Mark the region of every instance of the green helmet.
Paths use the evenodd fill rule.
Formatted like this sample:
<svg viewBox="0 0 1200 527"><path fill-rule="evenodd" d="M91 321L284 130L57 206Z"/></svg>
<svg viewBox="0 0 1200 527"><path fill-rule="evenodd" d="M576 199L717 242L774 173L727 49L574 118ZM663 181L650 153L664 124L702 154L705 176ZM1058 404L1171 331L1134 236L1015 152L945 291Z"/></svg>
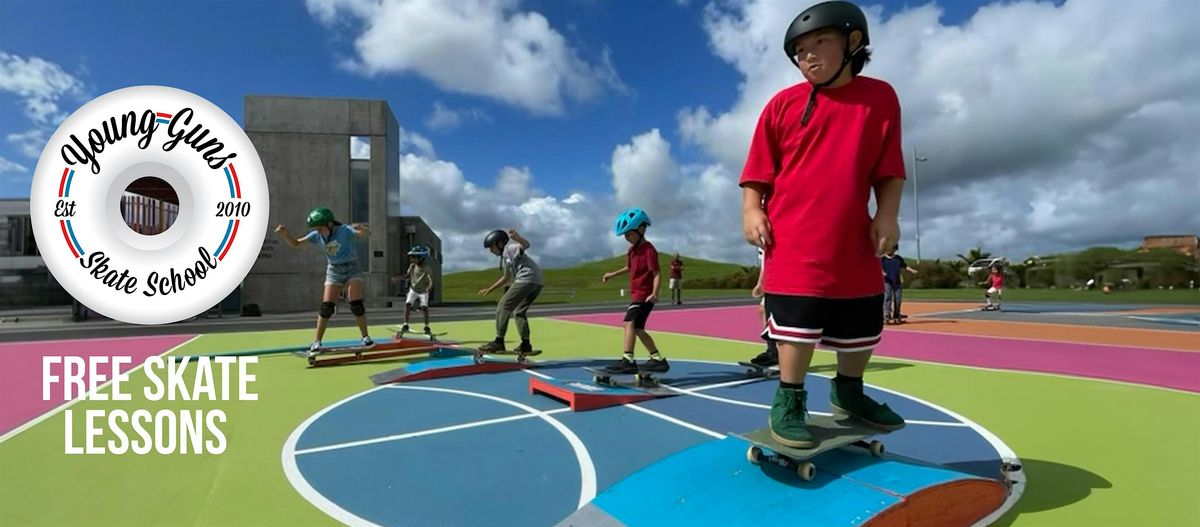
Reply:
<svg viewBox="0 0 1200 527"><path fill-rule="evenodd" d="M312 210L307 217L307 225L310 227L315 227L327 225L327 224L336 220L333 213L328 207L319 207Z"/></svg>

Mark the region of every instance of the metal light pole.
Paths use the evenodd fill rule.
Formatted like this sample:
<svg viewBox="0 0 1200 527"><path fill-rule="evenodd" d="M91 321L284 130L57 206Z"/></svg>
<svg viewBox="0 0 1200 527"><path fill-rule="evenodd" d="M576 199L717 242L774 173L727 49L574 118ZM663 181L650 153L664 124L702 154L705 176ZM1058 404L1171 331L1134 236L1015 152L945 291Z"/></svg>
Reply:
<svg viewBox="0 0 1200 527"><path fill-rule="evenodd" d="M917 156L916 149L914 145L913 150L913 172L914 194L914 202L916 221L916 244L917 260L922 262L921 253L920 219L919 206L919 193L918 162L927 162L929 158Z"/></svg>

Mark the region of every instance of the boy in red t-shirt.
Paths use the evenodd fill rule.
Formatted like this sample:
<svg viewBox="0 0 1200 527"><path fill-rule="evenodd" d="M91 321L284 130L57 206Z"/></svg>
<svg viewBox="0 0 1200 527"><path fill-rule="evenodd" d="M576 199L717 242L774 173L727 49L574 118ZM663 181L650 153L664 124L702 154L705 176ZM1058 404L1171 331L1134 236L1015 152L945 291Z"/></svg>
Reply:
<svg viewBox="0 0 1200 527"><path fill-rule="evenodd" d="M601 280L605 282L626 272L630 273L630 290L631 302L624 319L624 353L621 359L606 367L609 372L617 374L636 373L640 371L661 373L669 370L669 363L660 353L653 339L645 330L645 324L656 302L661 282L657 250L645 237L645 231L651 223L647 214L641 208L632 208L618 215L614 225L615 235L622 236L632 245L627 253L627 265L621 269L604 274ZM634 359L635 335L650 353L650 358L639 367Z"/></svg>
<svg viewBox="0 0 1200 527"><path fill-rule="evenodd" d="M988 279L980 283L980 285L986 285L990 287L985 291L985 298L986 304L983 309L986 310L1001 310L1002 292L1004 285L1004 276L1002 272L1002 266L998 263L993 263L990 267L990 273ZM996 303L993 305L991 298L992 293L996 295Z"/></svg>
<svg viewBox="0 0 1200 527"><path fill-rule="evenodd" d="M894 430L904 426L904 418L864 394L862 376L882 333L883 282L878 257L899 240L898 211L905 175L901 144L901 112L894 88L881 80L857 76L869 60L867 20L860 8L848 2L825 2L809 8L794 19L785 34L784 50L808 81L782 90L767 103L756 128L740 182L743 192L743 224L746 240L765 249L764 289L767 320L764 336L778 343L781 378L770 413L770 428L774 438L785 445L804 448L814 443L805 421L807 394L803 384L816 344L838 351L838 364L830 395L833 408L881 429ZM873 189L878 208L871 218L868 203Z"/></svg>

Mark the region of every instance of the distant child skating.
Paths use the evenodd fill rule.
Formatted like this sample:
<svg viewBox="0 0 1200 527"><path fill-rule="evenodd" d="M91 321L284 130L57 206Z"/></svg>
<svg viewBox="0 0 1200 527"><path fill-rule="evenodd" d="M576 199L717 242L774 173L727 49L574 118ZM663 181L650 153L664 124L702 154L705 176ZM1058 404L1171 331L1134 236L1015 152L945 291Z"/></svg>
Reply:
<svg viewBox="0 0 1200 527"><path fill-rule="evenodd" d="M982 309L985 311L998 311L1002 310L1002 294L1004 286L1004 277L1001 264L997 263L993 263L990 267L990 273L987 279L978 285L989 286L984 295L986 304ZM991 299L994 293L996 300L994 305Z"/></svg>
<svg viewBox="0 0 1200 527"><path fill-rule="evenodd" d="M908 266L903 257L897 254L898 245L891 248L881 259L882 272L884 279L884 319L886 324L898 324L903 322L904 317L901 310L903 282L903 272L907 271L914 274L918 274L918 270Z"/></svg>
<svg viewBox="0 0 1200 527"><path fill-rule="evenodd" d="M430 255L430 249L423 245L416 245L408 253L410 264L404 275L393 277L391 281L396 284L408 280L409 286L405 302L404 323L400 331L401 335L410 332L410 314L412 309L418 309L422 311L424 324L423 333L432 336L432 332L429 326L429 299L433 284L433 279L426 262Z"/></svg>

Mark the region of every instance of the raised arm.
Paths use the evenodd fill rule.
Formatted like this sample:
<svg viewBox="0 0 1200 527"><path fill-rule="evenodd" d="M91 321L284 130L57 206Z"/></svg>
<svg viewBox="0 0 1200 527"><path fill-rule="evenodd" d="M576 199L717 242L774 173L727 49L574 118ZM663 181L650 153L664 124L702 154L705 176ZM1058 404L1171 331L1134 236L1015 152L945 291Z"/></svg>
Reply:
<svg viewBox="0 0 1200 527"><path fill-rule="evenodd" d="M523 249L529 249L531 245L529 241L518 233L515 229L510 229L508 232L510 239L517 242L521 245Z"/></svg>
<svg viewBox="0 0 1200 527"><path fill-rule="evenodd" d="M296 238L292 236L284 225L279 225L273 230L281 239L292 248L298 248L307 242L307 238Z"/></svg>

